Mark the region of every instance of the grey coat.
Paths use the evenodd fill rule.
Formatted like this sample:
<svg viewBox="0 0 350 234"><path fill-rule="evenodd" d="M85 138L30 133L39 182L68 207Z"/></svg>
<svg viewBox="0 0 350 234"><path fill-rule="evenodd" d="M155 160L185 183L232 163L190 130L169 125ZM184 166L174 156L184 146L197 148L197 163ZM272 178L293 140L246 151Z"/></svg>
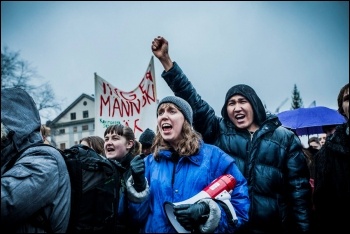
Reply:
<svg viewBox="0 0 350 234"><path fill-rule="evenodd" d="M38 111L32 98L23 90L15 88L1 90L1 121L8 130L8 140L2 141L1 152L1 230L6 232L29 233L33 233L44 232L43 228L35 225L31 219L35 218L35 213L43 208L53 232L62 233L66 231L68 225L70 210L70 196L71 192L69 176L64 160L58 151L52 147L42 146L38 146L32 147L27 150L17 159L12 167L5 171L9 162L17 153L31 145L42 143L42 138L40 134L40 119Z"/></svg>

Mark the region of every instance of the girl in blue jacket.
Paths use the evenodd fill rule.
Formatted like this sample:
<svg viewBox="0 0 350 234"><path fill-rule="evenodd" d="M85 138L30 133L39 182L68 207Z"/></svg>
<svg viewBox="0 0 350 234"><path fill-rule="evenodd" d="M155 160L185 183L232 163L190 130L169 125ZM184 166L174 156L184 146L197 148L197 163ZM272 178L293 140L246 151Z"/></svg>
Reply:
<svg viewBox="0 0 350 234"><path fill-rule="evenodd" d="M134 216L135 221L141 223L143 227L141 232L148 233L172 233L177 232L164 211L164 202L178 203L193 197L199 193L214 180L224 174L230 174L235 178L236 184L231 193L231 197L229 200L233 207L237 216L237 222L231 222L232 215L224 204L214 199L203 198L199 196L198 201L193 204L175 204L174 213L176 220L185 230L206 233L233 233L247 222L250 203L248 195L247 182L237 167L233 158L217 147L203 142L200 135L192 128L193 114L190 105L180 97L168 96L160 101L157 110L157 130L152 149L153 153L145 158L145 175L150 187L150 197L142 203L130 203L129 207Z"/></svg>

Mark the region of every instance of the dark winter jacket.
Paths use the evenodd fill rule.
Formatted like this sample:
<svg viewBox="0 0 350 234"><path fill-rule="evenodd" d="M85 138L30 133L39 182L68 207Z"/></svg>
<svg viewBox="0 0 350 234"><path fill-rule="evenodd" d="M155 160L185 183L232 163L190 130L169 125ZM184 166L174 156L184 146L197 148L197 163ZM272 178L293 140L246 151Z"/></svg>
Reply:
<svg viewBox="0 0 350 234"><path fill-rule="evenodd" d="M215 144L234 158L239 168L248 181L249 193L251 203L249 216L248 229L250 233L287 233L308 232L310 228L311 196L311 188L309 182L309 173L308 168L299 138L292 132L282 127L276 115L266 115L263 105L256 93L249 86L241 85L235 86L228 91L224 103L234 94L244 94L252 106L254 113L254 120L261 127L252 135L246 130L238 130L228 118L224 107L222 113L223 118L216 116L213 108L203 100L175 61L172 68L167 72L163 71L162 76L176 96L181 97L188 101L193 110L194 117L193 124L195 129L201 133L205 142Z"/></svg>
<svg viewBox="0 0 350 234"><path fill-rule="evenodd" d="M334 233L342 233L349 228L349 219L346 214L350 211L350 148L349 125L349 120L348 122L338 126L334 134L327 138L326 142L315 156L315 188L313 197L315 208L316 222L316 230L320 233L325 230L330 230Z"/></svg>
<svg viewBox="0 0 350 234"><path fill-rule="evenodd" d="M134 223L130 217L132 214L130 213L128 208L129 202L127 198L127 192L126 181L131 177L131 172L130 163L133 158L132 154L128 153L119 163L117 160L109 159L115 167L117 171L117 178L118 183L116 191L119 191L118 202L119 203L117 208L118 212L117 226L116 233L139 233L139 226L135 223Z"/></svg>
<svg viewBox="0 0 350 234"><path fill-rule="evenodd" d="M44 215L48 218L50 227L54 233L64 233L67 228L70 215L70 196L71 192L69 175L63 158L59 152L52 147L42 146L35 146L28 149L16 160L12 160L20 151L32 145L43 142L40 132L41 123L38 111L33 100L24 90L12 88L10 89L1 89L1 121L6 127L9 132L7 141L2 141L1 150L1 222L0 229L6 233L12 232L25 233L35 233L47 231L42 225L35 225L37 215L35 213L42 210ZM13 166L9 166L10 162Z"/></svg>

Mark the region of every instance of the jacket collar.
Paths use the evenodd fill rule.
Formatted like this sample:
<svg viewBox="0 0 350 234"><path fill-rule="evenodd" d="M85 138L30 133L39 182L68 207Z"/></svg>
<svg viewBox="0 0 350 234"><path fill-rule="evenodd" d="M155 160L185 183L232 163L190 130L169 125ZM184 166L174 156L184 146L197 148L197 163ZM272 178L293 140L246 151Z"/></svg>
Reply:
<svg viewBox="0 0 350 234"><path fill-rule="evenodd" d="M186 156L181 156L180 154L179 163L187 160L187 161L191 162L196 165L198 166L202 164L203 158L202 146L200 150L196 155ZM163 159L167 160L172 161L172 157L173 151L169 150L161 150L159 153L159 159Z"/></svg>

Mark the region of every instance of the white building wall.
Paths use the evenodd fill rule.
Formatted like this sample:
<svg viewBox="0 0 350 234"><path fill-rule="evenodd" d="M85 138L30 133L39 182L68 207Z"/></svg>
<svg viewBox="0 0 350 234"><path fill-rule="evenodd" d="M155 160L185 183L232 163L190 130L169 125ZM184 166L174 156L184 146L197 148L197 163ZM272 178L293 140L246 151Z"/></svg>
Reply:
<svg viewBox="0 0 350 234"><path fill-rule="evenodd" d="M66 149L76 144L79 143L80 139L84 137L94 135L95 130L94 121L95 112L94 111L94 101L87 98L83 98L56 122L56 127L51 133L51 138L54 144L58 148L65 149L61 147L64 143ZM83 112L88 110L88 117L83 119ZM76 113L76 119L74 120L71 119L71 113ZM85 125L88 125L88 130L84 130L81 128ZM73 130L76 126L76 131ZM64 131L64 133L61 132Z"/></svg>

